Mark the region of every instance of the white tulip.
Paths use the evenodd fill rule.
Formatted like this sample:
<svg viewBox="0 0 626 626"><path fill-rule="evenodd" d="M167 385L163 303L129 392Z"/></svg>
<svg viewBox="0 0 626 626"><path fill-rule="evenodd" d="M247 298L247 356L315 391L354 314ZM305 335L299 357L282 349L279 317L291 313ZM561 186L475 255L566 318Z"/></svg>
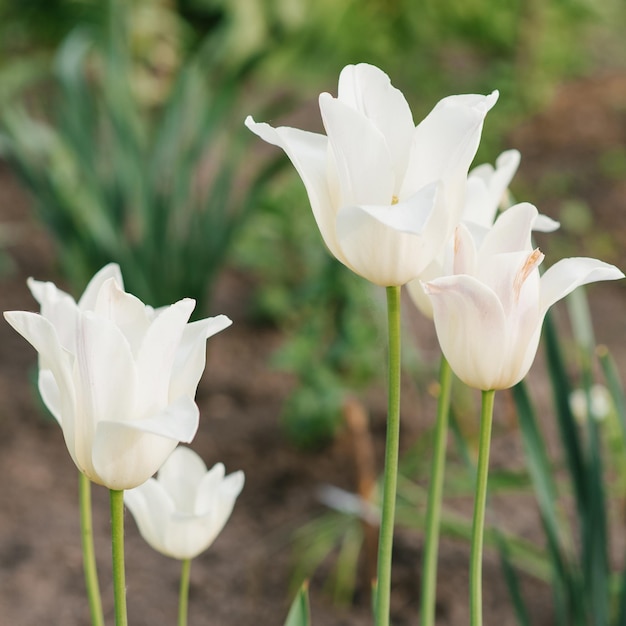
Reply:
<svg viewBox="0 0 626 626"><path fill-rule="evenodd" d="M497 100L498 92L488 95L460 95L443 98L421 123L415 127L410 109L402 93L392 86L387 75L375 66L361 64L345 66L339 77L338 98L322 92L318 101L327 136L287 127L275 128L247 117L246 125L264 140L283 149L303 180L316 221L324 241L333 255L356 273L380 286L398 286L416 278L438 254L458 223L463 205L467 173L478 146L485 116Z"/></svg>
<svg viewBox="0 0 626 626"><path fill-rule="evenodd" d="M500 154L496 160L495 167L486 163L473 168L468 175L465 201L461 219L478 243L493 225L497 215L498 209L505 210L510 207L508 187L520 164L520 153L516 150L509 150ZM432 320L433 314L430 299L423 290L422 283L451 274L454 255L454 235L448 241L441 252L421 274L417 279L410 281L406 286L412 300L421 313ZM559 223L544 215L537 215L532 227L533 231L551 232L559 228Z"/></svg>
<svg viewBox="0 0 626 626"><path fill-rule="evenodd" d="M239 471L225 477L224 465L216 464L209 472L200 457L189 448L178 447L165 462L159 471L156 479L152 478L140 486L125 492L124 499L136 522L142 536L151 547L168 556L182 560L194 558L210 546L223 528L231 514L236 499L244 486L244 473Z"/></svg>
<svg viewBox="0 0 626 626"><path fill-rule="evenodd" d="M187 324L195 304L193 300L185 299L157 311L124 291L119 267L112 263L96 274L78 302L52 284L29 280L29 287L41 306L41 314L19 311L5 312L6 320L35 347L39 354L39 387L43 400L62 428L68 450L76 466L92 481L118 491L135 487L153 475L180 441L190 442L195 434L199 418L194 396L205 365L205 339L231 325L231 321L224 315Z"/></svg>
<svg viewBox="0 0 626 626"><path fill-rule="evenodd" d="M536 355L543 320L549 307L581 285L597 281L623 278L624 274L614 266L589 258L570 258L559 261L540 277L538 266L544 258L540 251L531 249L531 231L538 214L534 206L524 203L510 208L501 215L479 245L464 224L459 225L456 232L453 274L426 282L424 287L432 302L436 331L442 351L457 376L468 385L484 391L512 387L526 375Z"/></svg>

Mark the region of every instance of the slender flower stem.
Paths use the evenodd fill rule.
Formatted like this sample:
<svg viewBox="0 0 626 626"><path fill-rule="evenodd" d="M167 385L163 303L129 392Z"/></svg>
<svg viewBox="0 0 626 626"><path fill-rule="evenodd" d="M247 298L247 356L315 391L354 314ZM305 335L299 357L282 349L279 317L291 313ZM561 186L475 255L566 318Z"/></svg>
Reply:
<svg viewBox="0 0 626 626"><path fill-rule="evenodd" d="M470 626L482 626L482 562L484 523L487 490L490 444L495 390L482 391L482 405L479 448L476 482L476 486L471 546L470 567Z"/></svg>
<svg viewBox="0 0 626 626"><path fill-rule="evenodd" d="M431 471L427 510L422 582L421 615L420 626L435 626L435 617L437 563L444 476L445 470L445 460L452 379L452 372L448 362L442 354L439 375L440 387Z"/></svg>
<svg viewBox="0 0 626 626"><path fill-rule="evenodd" d="M126 597L125 569L124 558L124 511L123 490L110 490L111 529L112 543L112 554L113 576L115 611L115 626L127 626L128 622L127 618Z"/></svg>
<svg viewBox="0 0 626 626"><path fill-rule="evenodd" d="M191 559L184 559L182 561L179 597L178 626L187 626L188 606L189 587L190 579Z"/></svg>
<svg viewBox="0 0 626 626"><path fill-rule="evenodd" d="M393 537L397 483L400 413L400 362L401 352L400 329L400 287L387 287L388 335L389 346L388 351L388 409L382 512L379 540L377 575L377 588L375 612L376 618L376 626L388 626L390 609L391 573Z"/></svg>
<svg viewBox="0 0 626 626"><path fill-rule="evenodd" d="M79 498L80 520L84 575L90 610L92 626L104 626L104 621L98 577L93 536L91 493L91 482L83 473L79 471Z"/></svg>

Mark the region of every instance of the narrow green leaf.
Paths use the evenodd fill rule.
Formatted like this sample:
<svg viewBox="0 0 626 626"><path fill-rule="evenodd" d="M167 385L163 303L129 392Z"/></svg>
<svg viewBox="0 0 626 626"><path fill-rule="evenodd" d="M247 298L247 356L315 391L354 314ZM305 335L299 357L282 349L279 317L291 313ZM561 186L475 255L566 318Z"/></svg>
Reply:
<svg viewBox="0 0 626 626"><path fill-rule="evenodd" d="M308 589L308 581L305 581L296 595L291 606L284 626L310 626L311 622Z"/></svg>

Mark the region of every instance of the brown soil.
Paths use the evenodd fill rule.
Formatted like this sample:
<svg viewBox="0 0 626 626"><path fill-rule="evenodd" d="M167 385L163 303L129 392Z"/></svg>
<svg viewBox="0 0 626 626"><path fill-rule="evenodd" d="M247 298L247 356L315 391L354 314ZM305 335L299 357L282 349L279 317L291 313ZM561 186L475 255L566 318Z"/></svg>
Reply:
<svg viewBox="0 0 626 626"><path fill-rule="evenodd" d="M283 400L295 381L268 365L269 357L285 338L275 329L253 326L246 315L251 285L248 278L230 270L220 283L214 313L227 313L235 322L231 328L210 340L209 362L197 396L203 420L193 446L209 464L222 460L229 471L243 469L247 484L221 537L193 566L189 625L282 625L288 608L293 531L325 511L317 497L317 488L325 483L356 491L355 463L349 435L342 435L332 447L316 451L296 450L282 434L278 418ZM32 382L36 354L4 322L0 326L0 475L4 477L0 491L0 624L10 626L81 626L89 623L83 580L76 501L77 477L57 425L45 415ZM541 211L558 218L563 195L551 194L544 181L566 176L566 198L583 199L593 210L593 242L582 233L570 233L568 240L584 248L600 240L612 261L626 267L626 173L620 181L602 164L603 154L626 145L626 76L611 76L562 88L546 111L514 132L510 144L523 152L518 185L527 189L523 197L537 203ZM29 212L28 200L5 167L0 170L0 234L8 233L7 249L15 268L0 279L1 310L36 309L24 282L27 276L58 281L51 244ZM175 623L179 563L153 552L140 538L129 515L127 522L127 578L130 625L147 626ZM422 536L417 532L399 529L396 535L392 607L395 626L418 623ZM468 624L467 595L468 544L445 538L441 546L438 626ZM625 286L615 284L595 287L591 293L598 339L610 345L621 368L626 368ZM359 590L351 607L336 607L323 589L330 563L325 563L311 583L314 624L325 626L370 624L369 598ZM491 519L500 526L542 542L536 510L531 496L495 497ZM486 626L516 625L496 554L486 553L484 583ZM112 595L108 538L109 526L107 492L94 487L95 533L106 617L112 623ZM407 380L404 396L402 447L407 448L431 425L434 401ZM518 434L508 415L504 394L498 408L493 448L493 466L521 467L522 457ZM524 588L535 626L551 625L551 589L542 583L524 576ZM379 469L381 465L385 422L384 393L376 388L366 395ZM405 313L411 332L427 357L436 356L432 329L407 307ZM543 394L540 359L531 375L531 385L539 398ZM472 502L461 501L450 504L469 515ZM547 432L554 430L549 420L545 422Z"/></svg>

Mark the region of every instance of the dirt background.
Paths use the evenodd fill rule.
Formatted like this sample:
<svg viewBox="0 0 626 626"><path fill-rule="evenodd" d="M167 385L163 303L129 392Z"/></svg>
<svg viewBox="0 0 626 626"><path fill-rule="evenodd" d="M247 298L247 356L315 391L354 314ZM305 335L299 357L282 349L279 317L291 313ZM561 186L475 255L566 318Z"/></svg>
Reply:
<svg viewBox="0 0 626 626"><path fill-rule="evenodd" d="M355 491L357 479L349 434L342 435L333 446L317 451L296 450L283 436L278 419L283 401L295 381L269 366L268 359L285 338L274 328L254 326L249 320L250 278L236 271L228 271L220 282L213 314L224 313L234 319L234 326L210 340L208 364L197 397L203 418L192 447L210 464L224 462L228 471L243 469L247 483L227 526L214 545L192 564L189 625L282 625L288 608L292 554L291 537L296 529L325 511L316 494L320 485L329 484ZM0 626L82 626L90 623L83 580L77 508L77 476L57 425L45 415L32 384L36 353L4 321L0 326ZM524 158L513 188L519 198L535 202L542 212L564 220L564 233L539 241L550 260L569 254L591 254L626 268L626 75L612 75L567 85L557 92L545 111L514 130L506 147L520 148ZM29 212L29 201L5 166L0 165L0 226L14 269L0 279L1 310L36 309L24 282L29 275L62 283L55 271L53 246ZM153 552L140 538L132 519L127 515L127 572L129 620L133 626L174 624L176 620L179 563ZM391 619L396 626L418 623L422 537L416 532L399 529L395 541ZM440 554L437 625L457 626L468 623L467 592L468 546L463 541L443 540ZM621 370L626 372L626 284L595 285L590 291L598 341L609 344ZM323 588L330 564L326 562L311 582L313 624L330 626L370 624L368 593L357 592L352 607L336 607ZM539 542L543 541L533 498L518 496L494 499L492 522ZM484 568L485 626L516 625L496 555L487 551ZM108 495L103 488L94 487L94 520L103 599L108 624L113 622L109 545ZM432 424L434 400L404 377L402 446L406 449ZM502 398L497 407L492 458L493 466L519 468L523 461L518 433ZM523 583L534 626L552 625L550 588L525 576ZM384 391L373 388L365 397L378 465L381 469L385 421ZM425 357L435 359L436 345L431 328L405 302L404 323ZM545 394L540 356L530 376L531 389L540 403ZM543 427L554 444L552 416L546 411ZM453 506L469 514L472 503L460 501Z"/></svg>

